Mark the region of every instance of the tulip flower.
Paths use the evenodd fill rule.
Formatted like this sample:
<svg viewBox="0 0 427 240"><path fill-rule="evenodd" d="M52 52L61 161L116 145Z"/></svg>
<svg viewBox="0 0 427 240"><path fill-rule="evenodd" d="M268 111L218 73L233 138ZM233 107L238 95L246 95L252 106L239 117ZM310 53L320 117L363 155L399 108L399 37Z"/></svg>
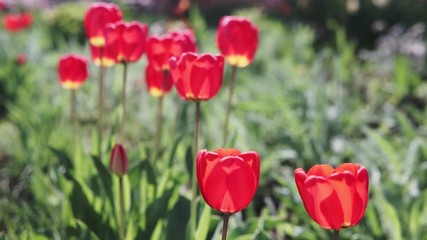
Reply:
<svg viewBox="0 0 427 240"><path fill-rule="evenodd" d="M106 45L111 48L114 53L117 62L133 62L137 61L141 57L144 52L145 48L145 40L147 35L148 29L147 25L135 21L131 22L126 22L120 21L115 23L111 23L106 26Z"/></svg>
<svg viewBox="0 0 427 240"><path fill-rule="evenodd" d="M249 19L243 17L231 16L223 16L220 20L217 32L217 36L216 41L217 46L224 57L226 62L232 66L239 67L245 67L251 63L253 59L258 46L258 28L254 25L253 25Z"/></svg>
<svg viewBox="0 0 427 240"><path fill-rule="evenodd" d="M31 14L29 13L19 13L17 14L8 14L4 16L3 20L3 24L6 31L11 32L16 32L29 28L32 24L33 19Z"/></svg>
<svg viewBox="0 0 427 240"><path fill-rule="evenodd" d="M194 34L189 30L178 32L171 32L161 37L152 36L148 37L147 42L147 58L152 67L158 71L168 71L170 67L169 66L169 59L172 57L179 57L182 53L187 52L197 52L196 40Z"/></svg>
<svg viewBox="0 0 427 240"><path fill-rule="evenodd" d="M174 84L180 97L185 100L196 101L203 101L208 100L215 96L218 92L222 83L224 64L224 60L222 56L218 55L215 56L210 54L206 54L198 55L194 53L187 52L182 54L178 59L174 58L170 60L171 73Z"/></svg>
<svg viewBox="0 0 427 240"><path fill-rule="evenodd" d="M87 59L83 56L72 54L66 54L60 58L58 65L58 72L59 80L64 89L78 89L84 82L88 77L88 66Z"/></svg>
<svg viewBox="0 0 427 240"><path fill-rule="evenodd" d="M88 9L85 14L84 21L84 26L87 36L89 40L89 43L95 47L103 47L105 44L105 27L107 24L116 22L122 20L122 13L119 8L116 4L100 2L95 2L97 3L92 3Z"/></svg>
<svg viewBox="0 0 427 240"><path fill-rule="evenodd" d="M16 60L15 60L18 65L23 65L27 62L27 58L25 54L23 53L21 53L16 56Z"/></svg>
<svg viewBox="0 0 427 240"><path fill-rule="evenodd" d="M198 151L197 160L197 178L200 191L207 204L216 210L223 213L235 213L242 210L248 206L252 199L256 191L258 185L260 173L260 161L258 153L253 151L243 153L236 149L219 149L212 152L205 150Z"/></svg>
<svg viewBox="0 0 427 240"><path fill-rule="evenodd" d="M245 67L251 63L254 57L258 44L258 28L254 25L253 25L249 19L243 17L231 16L223 16L220 20L217 32L216 45L224 57L226 62L232 66L231 80L229 86L229 94L226 115L223 127L223 144L226 144L228 132L228 124L232 106L232 100L236 76L237 68L241 68Z"/></svg>
<svg viewBox="0 0 427 240"><path fill-rule="evenodd" d="M110 172L118 176L122 176L126 174L128 170L128 160L125 149L124 148L121 144L115 144L112 150L110 160Z"/></svg>
<svg viewBox="0 0 427 240"><path fill-rule="evenodd" d="M173 82L171 77L170 74L167 74L163 71L156 71L156 70L151 64L147 65L145 73L147 88L151 96L158 97L163 96L170 92L172 88Z"/></svg>
<svg viewBox="0 0 427 240"><path fill-rule="evenodd" d="M170 72L170 66L169 61L171 57L178 57L185 52L197 52L196 40L194 34L189 30L185 30L183 31L176 31L170 32L162 36L148 36L146 43L146 53L148 62L150 66L146 70L146 77L149 91L153 96L158 96L157 113L157 121L154 149L152 159L156 159L160 143L162 128L163 95L170 91L170 81L171 77Z"/></svg>
<svg viewBox="0 0 427 240"><path fill-rule="evenodd" d="M337 232L342 228L353 227L360 221L364 214L367 204L368 198L369 178L367 170L357 164L349 163L344 163L335 169L328 165L314 165L307 173L301 168L295 170L295 180L297 187L305 208L312 219L322 227L326 229L332 229Z"/></svg>

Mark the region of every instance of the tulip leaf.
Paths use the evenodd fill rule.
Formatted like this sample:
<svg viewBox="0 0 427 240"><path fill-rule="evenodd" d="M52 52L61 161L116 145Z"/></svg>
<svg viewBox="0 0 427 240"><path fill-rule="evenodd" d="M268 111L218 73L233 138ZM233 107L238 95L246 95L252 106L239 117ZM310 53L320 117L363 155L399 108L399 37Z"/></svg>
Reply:
<svg viewBox="0 0 427 240"><path fill-rule="evenodd" d="M70 172L73 171L74 166L71 160L66 153L58 149L51 147L48 148L57 156L57 157L61 165L62 165L65 167L65 171L64 175L69 181L72 177Z"/></svg>
<svg viewBox="0 0 427 240"><path fill-rule="evenodd" d="M206 239L208 232L210 224L211 213L211 209L209 205L205 204L204 203L204 207L202 213L198 222L198 227L195 234L195 239Z"/></svg>
<svg viewBox="0 0 427 240"><path fill-rule="evenodd" d="M185 240L186 229L189 217L190 207L190 201L186 198L180 195L178 201L168 214L167 219L168 223L166 227L166 239ZM196 238L199 239L207 239L205 238Z"/></svg>
<svg viewBox="0 0 427 240"><path fill-rule="evenodd" d="M92 156L92 158L98 173L98 179L100 179L104 189L106 191L108 199L109 200L113 210L114 208L114 202L112 186L112 176L108 169L107 169L101 161L98 156Z"/></svg>

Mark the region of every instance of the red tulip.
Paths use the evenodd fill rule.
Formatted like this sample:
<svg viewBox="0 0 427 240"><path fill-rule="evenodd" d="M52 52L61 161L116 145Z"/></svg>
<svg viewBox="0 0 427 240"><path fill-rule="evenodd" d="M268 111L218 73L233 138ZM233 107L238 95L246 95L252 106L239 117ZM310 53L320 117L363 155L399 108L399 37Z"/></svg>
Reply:
<svg viewBox="0 0 427 240"><path fill-rule="evenodd" d="M205 150L199 151L196 162L197 166L197 174L198 184L203 197L209 206L223 213L234 213L242 210L248 206L252 199L256 191L258 185L260 173L260 160L257 152L251 151L243 153L236 149L219 149L213 152Z"/></svg>
<svg viewBox="0 0 427 240"><path fill-rule="evenodd" d="M64 89L75 89L79 88L88 77L88 66L87 59L83 56L72 54L68 54L61 57L58 64L58 72L59 80Z"/></svg>
<svg viewBox="0 0 427 240"><path fill-rule="evenodd" d="M106 28L106 45L110 47L114 51L116 58L116 62L134 62L138 60L142 55L145 49L145 42L148 30L147 25L135 21L131 22L124 22L120 21L115 23L108 24Z"/></svg>
<svg viewBox="0 0 427 240"><path fill-rule="evenodd" d="M149 63L158 71L170 70L169 59L172 57L179 57L182 53L187 52L197 52L196 40L193 33L189 30L178 32L171 32L161 37L151 36L147 38L147 48L146 52Z"/></svg>
<svg viewBox="0 0 427 240"><path fill-rule="evenodd" d="M128 161L125 149L124 148L121 144L115 144L112 150L110 160L110 169L111 173L115 174L118 176L122 176L126 174L128 170Z"/></svg>
<svg viewBox="0 0 427 240"><path fill-rule="evenodd" d="M301 168L295 170L295 181L306 210L313 220L326 229L331 229L338 230L342 228L355 226L360 221L364 214L367 205L368 197L369 179L367 171L365 168L353 163L345 163L334 169L328 165L314 165L307 173Z"/></svg>
<svg viewBox="0 0 427 240"><path fill-rule="evenodd" d="M109 67L113 66L116 62L116 57L115 50L111 47L109 45L105 45L105 46L101 48L90 45L91 56L93 61L96 66L101 66L101 59L102 61L102 65L105 67ZM102 52L102 60L101 57L101 50Z"/></svg>
<svg viewBox="0 0 427 240"><path fill-rule="evenodd" d="M16 58L16 63L20 65L24 65L27 61L27 58L25 54L23 53L21 53L17 55Z"/></svg>
<svg viewBox="0 0 427 240"><path fill-rule="evenodd" d="M222 83L223 77L224 62L223 57L219 55L215 56L210 54L206 54L198 55L194 53L188 52L182 54L177 60L174 56L170 61L171 73L174 84L180 97L185 100L198 101L203 101L208 100L217 94Z"/></svg>
<svg viewBox="0 0 427 240"><path fill-rule="evenodd" d="M220 20L217 32L216 44L220 51L224 56L227 63L233 66L238 67L245 67L251 63L254 57L258 44L258 28L254 25L253 25L249 19L243 17L231 16L223 16Z"/></svg>
<svg viewBox="0 0 427 240"><path fill-rule="evenodd" d="M152 96L157 97L163 96L170 92L173 84L173 82L170 74L169 74L164 71L156 71L154 67L151 66L153 65L148 64L145 72L147 88L149 92Z"/></svg>
<svg viewBox="0 0 427 240"><path fill-rule="evenodd" d="M33 19L31 14L29 13L21 13L17 14L8 14L4 16L3 21L4 27L6 31L12 32L16 32L25 29L29 28L31 26Z"/></svg>
<svg viewBox="0 0 427 240"><path fill-rule="evenodd" d="M118 6L111 3L97 2L91 4L89 8L86 12L84 19L84 26L87 36L89 40L90 44L96 47L103 47L105 44L105 26L109 23L113 23L122 20L122 14Z"/></svg>

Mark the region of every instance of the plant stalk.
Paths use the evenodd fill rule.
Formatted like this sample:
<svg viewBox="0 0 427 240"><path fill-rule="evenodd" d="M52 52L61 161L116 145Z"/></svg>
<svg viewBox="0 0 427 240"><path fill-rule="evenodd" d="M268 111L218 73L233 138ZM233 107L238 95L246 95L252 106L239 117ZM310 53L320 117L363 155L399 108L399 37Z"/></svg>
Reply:
<svg viewBox="0 0 427 240"><path fill-rule="evenodd" d="M232 106L232 101L235 85L237 71L237 67L235 66L232 67L231 79L229 85L229 95L227 105L227 110L223 128L223 146L225 146L227 140L228 134L228 128L229 120L231 112Z"/></svg>
<svg viewBox="0 0 427 240"><path fill-rule="evenodd" d="M197 189L196 167L196 160L195 158L192 164L192 182L191 180L192 197L190 213L190 240L194 240L196 228L196 210L197 203L196 205ZM196 156L198 151L198 137L199 133L200 111L200 103L198 100L196 103L196 120L194 148L194 154L192 155Z"/></svg>
<svg viewBox="0 0 427 240"><path fill-rule="evenodd" d="M157 107L157 112L156 131L155 140L154 151L152 159L152 161L155 161L159 155L161 139L162 134L163 122L163 105L165 88L165 84L167 76L170 73L167 71L163 71L162 85L162 89L163 94L159 97Z"/></svg>
<svg viewBox="0 0 427 240"><path fill-rule="evenodd" d="M333 236L333 240L338 240L339 238L339 230L334 230Z"/></svg>
<svg viewBox="0 0 427 240"><path fill-rule="evenodd" d="M70 105L71 103L70 110L70 116L73 129L73 133L74 133L77 131L77 120L76 103L76 91L75 89L71 89L71 100Z"/></svg>
<svg viewBox="0 0 427 240"><path fill-rule="evenodd" d="M103 159L102 156L102 149L103 121L104 101L104 76L103 55L103 49L101 46L100 51L100 64L99 68L98 91L99 91L98 98L98 120L97 124L98 130L98 154L101 160Z"/></svg>
<svg viewBox="0 0 427 240"><path fill-rule="evenodd" d="M120 240L124 240L125 239L125 235L124 216L124 210L123 191L123 178L121 175L119 178L119 224L120 224L119 228Z"/></svg>
<svg viewBox="0 0 427 240"><path fill-rule="evenodd" d="M127 74L127 63L123 62L123 79L122 94L121 98L122 102L122 109L121 122L119 132L121 134L119 134L122 139L120 140L124 141L125 137L125 132L126 132L125 128L126 126L127 100L126 90Z"/></svg>
<svg viewBox="0 0 427 240"><path fill-rule="evenodd" d="M229 218L231 214L227 213L224 213L223 227L222 232L222 240L226 240L227 236L228 224Z"/></svg>

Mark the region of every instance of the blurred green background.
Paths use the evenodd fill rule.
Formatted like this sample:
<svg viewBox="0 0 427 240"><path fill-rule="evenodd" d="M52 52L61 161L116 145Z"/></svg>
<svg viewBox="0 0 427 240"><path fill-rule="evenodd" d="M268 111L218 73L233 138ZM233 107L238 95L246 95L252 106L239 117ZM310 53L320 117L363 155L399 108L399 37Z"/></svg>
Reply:
<svg viewBox="0 0 427 240"><path fill-rule="evenodd" d="M427 19L427 2L419 0L293 0L233 1L192 1L190 7L177 8L179 1L117 1L124 13L124 20L139 20L150 25L150 33L160 33L172 27L189 26L196 32L200 52L219 53L214 43L218 19L225 13L249 17L260 29L260 41L254 63L238 71L229 135L232 139L228 146L221 146L221 129L227 101L227 87L231 71L226 66L223 87L215 98L202 104L200 149L214 150L220 147L234 147L243 151L254 150L261 155L261 176L259 188L250 206L230 219L228 239L331 239L332 233L319 227L306 213L294 184L293 171L299 167L307 169L314 164L325 163L335 166L343 162L355 162L367 167L370 178L370 197L365 216L357 226L340 231L341 239L412 239L427 239L427 113L426 109L427 91L425 64L426 49L425 26ZM88 2L65 2L41 1L36 4L17 4L7 4L1 15L24 10L33 13L34 22L30 29L15 33L0 32L0 239L117 239L117 230L115 194L118 190L118 180L108 172L109 155L119 123L121 79L122 69L116 66L107 70L106 106L107 110L105 151L102 160L94 154L96 140L97 68L90 63L90 78L77 93L79 131L75 133L70 123L69 108L70 93L60 87L57 77L57 61L62 54L73 52L90 57L82 22ZM147 61L144 56L140 61L129 66L127 142L126 146L131 168L125 179L125 190L127 239L185 239L190 200L189 170L193 157L194 105L180 100L175 91L165 98L164 131L160 160L154 162L149 160L154 138L156 121L156 99L147 94L143 72ZM221 216L212 210L200 198L198 239L219 239ZM26 63L19 63L16 59L19 54L26 54ZM77 134L78 144L72 141Z"/></svg>

